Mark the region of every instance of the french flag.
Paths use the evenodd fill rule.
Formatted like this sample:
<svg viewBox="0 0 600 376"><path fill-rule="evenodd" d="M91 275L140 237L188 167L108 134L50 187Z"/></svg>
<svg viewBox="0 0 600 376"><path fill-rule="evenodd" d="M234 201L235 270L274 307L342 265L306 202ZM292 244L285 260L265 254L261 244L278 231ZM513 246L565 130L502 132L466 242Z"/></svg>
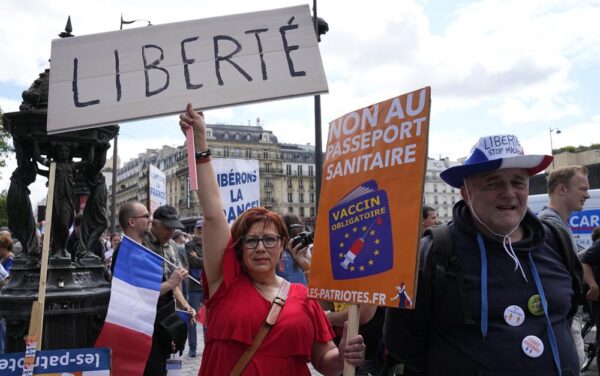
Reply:
<svg viewBox="0 0 600 376"><path fill-rule="evenodd" d="M114 271L109 306L104 325L94 347L108 347L112 349L112 375L119 376L142 375L151 349L157 303L159 295L163 272L163 261L158 255L125 236L120 244L119 252Z"/></svg>

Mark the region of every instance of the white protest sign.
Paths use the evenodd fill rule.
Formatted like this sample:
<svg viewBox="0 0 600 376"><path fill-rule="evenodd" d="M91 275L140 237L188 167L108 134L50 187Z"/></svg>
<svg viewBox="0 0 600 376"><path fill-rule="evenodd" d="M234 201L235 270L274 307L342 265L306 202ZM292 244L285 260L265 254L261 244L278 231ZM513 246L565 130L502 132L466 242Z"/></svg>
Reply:
<svg viewBox="0 0 600 376"><path fill-rule="evenodd" d="M150 164L148 170L148 204L149 212L152 213L160 206L166 205L166 177L164 173L159 169L153 165Z"/></svg>
<svg viewBox="0 0 600 376"><path fill-rule="evenodd" d="M49 134L94 127L129 120L183 112L188 101L203 110L231 105L326 92L328 88L308 4L280 9L175 23L53 40L52 44L47 129Z"/></svg>
<svg viewBox="0 0 600 376"><path fill-rule="evenodd" d="M220 158L214 158L212 161L220 191L225 214L230 225L237 217L250 208L260 206L259 160L228 159Z"/></svg>

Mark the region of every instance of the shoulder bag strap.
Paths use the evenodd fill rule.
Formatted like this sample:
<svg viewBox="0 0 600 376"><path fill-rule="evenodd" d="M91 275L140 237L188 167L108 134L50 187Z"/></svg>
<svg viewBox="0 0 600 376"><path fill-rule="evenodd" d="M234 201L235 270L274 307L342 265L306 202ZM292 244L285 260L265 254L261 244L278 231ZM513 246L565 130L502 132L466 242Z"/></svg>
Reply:
<svg viewBox="0 0 600 376"><path fill-rule="evenodd" d="M290 287L290 283L284 279L277 295L273 302L269 313L256 334L250 347L247 348L241 356L236 364L230 373L230 376L240 376L246 367L271 329L275 324L279 315L285 304Z"/></svg>

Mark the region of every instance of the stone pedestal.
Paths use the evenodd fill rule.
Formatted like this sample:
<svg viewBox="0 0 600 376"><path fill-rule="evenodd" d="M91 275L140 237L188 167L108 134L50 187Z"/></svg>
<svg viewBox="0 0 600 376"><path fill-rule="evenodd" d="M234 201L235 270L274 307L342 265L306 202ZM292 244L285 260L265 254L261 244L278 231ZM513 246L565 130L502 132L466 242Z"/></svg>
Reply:
<svg viewBox="0 0 600 376"><path fill-rule="evenodd" d="M104 267L93 259L82 259L77 266L65 258L54 258L49 261L42 344L43 350L93 347L105 318L110 294L110 285L104 278ZM6 352L16 352L25 350L24 338L28 332L32 303L37 300L40 272L39 261L32 259L22 258L16 260L12 268L11 282L0 291L0 316L5 317L7 323Z"/></svg>

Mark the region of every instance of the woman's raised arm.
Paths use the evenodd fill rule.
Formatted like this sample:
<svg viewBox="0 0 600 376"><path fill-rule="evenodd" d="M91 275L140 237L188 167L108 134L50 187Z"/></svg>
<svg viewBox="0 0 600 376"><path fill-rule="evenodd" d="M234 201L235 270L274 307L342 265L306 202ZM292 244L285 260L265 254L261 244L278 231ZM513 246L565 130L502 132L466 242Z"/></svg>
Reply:
<svg viewBox="0 0 600 376"><path fill-rule="evenodd" d="M222 281L222 262L224 251L230 239L230 230L224 214L222 202L213 167L209 160L202 159L197 161L196 168L198 187L197 193L204 216L203 231L203 243L204 267L209 287L209 294L214 293ZM207 151L206 130L203 113L194 110L192 105L188 103L185 113L181 114L179 123L184 135L188 127L193 126L195 150L199 152Z"/></svg>

